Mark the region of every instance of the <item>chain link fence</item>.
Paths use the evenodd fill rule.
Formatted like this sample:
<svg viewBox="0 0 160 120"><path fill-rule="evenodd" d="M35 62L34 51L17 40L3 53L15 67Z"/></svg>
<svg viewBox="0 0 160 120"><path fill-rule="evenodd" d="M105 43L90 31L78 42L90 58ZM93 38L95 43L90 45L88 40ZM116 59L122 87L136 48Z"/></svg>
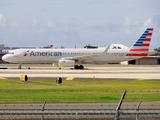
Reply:
<svg viewBox="0 0 160 120"><path fill-rule="evenodd" d="M143 103L143 105L141 100L139 103L130 102L130 103L123 103L124 96L125 98L126 92L125 90L117 106L117 103L56 103L52 104L48 103L46 105L46 101L42 104L0 104L0 120L51 120L76 120L74 119L81 120L160 120L160 104L159 102L155 102L151 103L152 102ZM123 104L124 105L122 107L122 102Z"/></svg>
<svg viewBox="0 0 160 120"><path fill-rule="evenodd" d="M63 108L65 109L43 109L45 110L37 109L1 109L0 112L0 118L1 120L6 119L18 120L23 119L33 119L40 120L57 119L55 120L64 119L68 119L69 120L74 119L85 120L92 119L99 120L103 119L112 120L160 120L160 109L139 109L139 111L138 111L134 109L122 109L118 111L117 111L114 109L86 109L67 109Z"/></svg>

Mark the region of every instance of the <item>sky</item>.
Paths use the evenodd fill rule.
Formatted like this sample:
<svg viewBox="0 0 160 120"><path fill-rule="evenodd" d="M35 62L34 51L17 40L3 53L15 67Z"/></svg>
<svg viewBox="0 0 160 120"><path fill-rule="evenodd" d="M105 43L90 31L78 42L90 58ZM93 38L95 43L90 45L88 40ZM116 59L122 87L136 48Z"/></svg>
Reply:
<svg viewBox="0 0 160 120"><path fill-rule="evenodd" d="M95 46L101 47L105 47L111 44L121 44L125 45L129 47L133 45L135 41L139 38L146 28L150 27L154 28L150 49L152 49L160 47L160 1L158 0L154 1L150 0L0 0L0 44L4 44L9 47L42 47L51 44L55 47L59 47L63 46L66 48L74 48L75 46L79 48L83 47L89 44Z"/></svg>

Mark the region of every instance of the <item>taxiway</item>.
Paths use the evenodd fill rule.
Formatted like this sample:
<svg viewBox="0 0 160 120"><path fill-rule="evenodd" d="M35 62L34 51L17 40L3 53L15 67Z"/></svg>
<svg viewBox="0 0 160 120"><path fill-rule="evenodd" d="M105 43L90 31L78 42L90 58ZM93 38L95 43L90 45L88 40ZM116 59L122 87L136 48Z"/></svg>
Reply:
<svg viewBox="0 0 160 120"><path fill-rule="evenodd" d="M0 77L3 78L13 78L18 77L23 74L27 75L28 77L35 78L53 78L60 77L65 78L69 77L78 78L90 78L113 79L137 79L141 80L146 79L160 79L160 66L156 65L130 65L126 66L122 65L102 65L88 66L86 70L77 70L71 69L68 67L60 69L59 69L56 67L51 67L53 66L46 64L48 65L25 65L24 64L23 69L17 69L17 66L19 65L13 64L10 65L8 64L4 65L1 66L5 67L4 66L8 68L6 69L0 69ZM26 69L29 67L27 66L30 66L30 69Z"/></svg>

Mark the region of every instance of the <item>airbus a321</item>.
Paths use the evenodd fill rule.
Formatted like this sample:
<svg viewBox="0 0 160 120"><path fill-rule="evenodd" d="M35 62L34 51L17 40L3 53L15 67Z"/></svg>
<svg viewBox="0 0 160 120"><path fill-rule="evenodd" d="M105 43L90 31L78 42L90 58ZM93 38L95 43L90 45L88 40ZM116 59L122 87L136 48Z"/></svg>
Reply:
<svg viewBox="0 0 160 120"><path fill-rule="evenodd" d="M14 63L19 63L20 65L23 63L53 63L53 65L56 65L61 68L62 67L73 67L76 69L84 69L84 68L83 64L88 63L118 63L123 61L127 61L141 58L149 55L149 47L153 30L153 28L147 28L145 31L135 43L130 48L122 49L111 49L109 48L113 45L112 44L106 47L107 48L91 49L22 49L10 50L9 53L3 56L2 59L7 62Z"/></svg>

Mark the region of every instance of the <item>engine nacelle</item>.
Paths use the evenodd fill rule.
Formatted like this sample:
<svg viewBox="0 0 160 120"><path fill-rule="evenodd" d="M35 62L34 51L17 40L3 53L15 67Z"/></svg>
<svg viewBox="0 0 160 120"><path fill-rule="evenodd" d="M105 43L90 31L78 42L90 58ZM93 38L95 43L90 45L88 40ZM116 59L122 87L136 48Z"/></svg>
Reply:
<svg viewBox="0 0 160 120"><path fill-rule="evenodd" d="M75 65L75 61L71 60L65 60L61 59L63 60L59 60L59 66L62 67L71 67Z"/></svg>

